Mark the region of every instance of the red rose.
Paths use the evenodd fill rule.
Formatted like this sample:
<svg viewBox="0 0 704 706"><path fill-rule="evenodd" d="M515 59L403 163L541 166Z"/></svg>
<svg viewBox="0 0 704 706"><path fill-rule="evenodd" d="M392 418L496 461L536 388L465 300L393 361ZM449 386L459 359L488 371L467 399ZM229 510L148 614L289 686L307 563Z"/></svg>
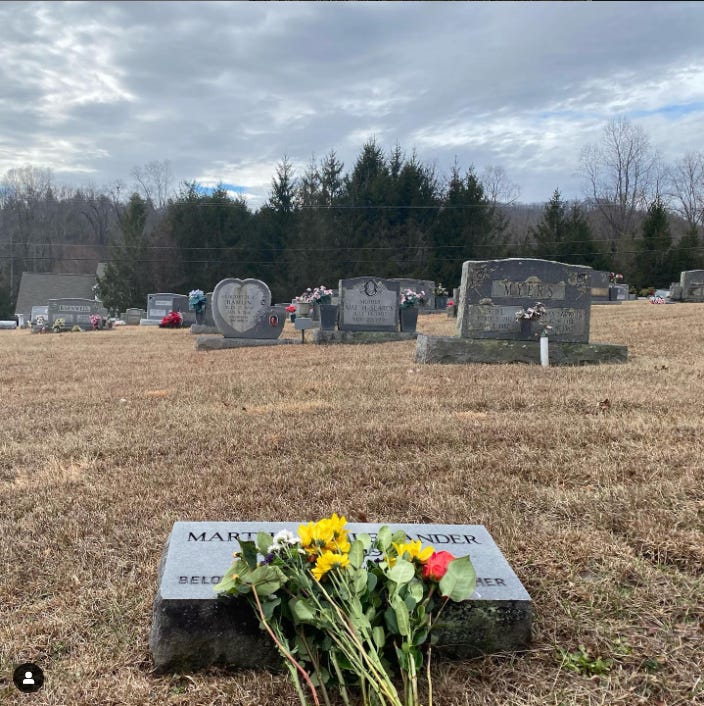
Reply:
<svg viewBox="0 0 704 706"><path fill-rule="evenodd" d="M445 574L449 565L455 558L452 554L446 551L440 551L432 554L423 566L422 574L425 579L429 579L435 581L440 581Z"/></svg>

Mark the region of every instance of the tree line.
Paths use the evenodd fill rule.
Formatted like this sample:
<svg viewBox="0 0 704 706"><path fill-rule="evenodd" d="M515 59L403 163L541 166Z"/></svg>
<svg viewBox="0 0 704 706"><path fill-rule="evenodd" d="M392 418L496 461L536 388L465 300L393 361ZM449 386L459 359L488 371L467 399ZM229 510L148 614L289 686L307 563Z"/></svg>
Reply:
<svg viewBox="0 0 704 706"><path fill-rule="evenodd" d="M450 288L458 285L464 260L509 257L537 257L621 272L634 288L667 287L683 270L703 268L704 156L696 152L667 167L659 163L644 131L625 120L615 118L604 129L601 142L582 151L580 169L585 179L585 197L576 203L563 200L558 186L544 205L518 204L518 190L501 168L489 168L479 175L472 166L463 169L456 163L445 177L397 146L387 154L373 138L366 141L349 171L332 150L320 160L311 160L299 175L286 156L277 166L266 203L254 212L243 197L230 193L223 185L207 190L195 182L185 182L171 193L169 162L155 162L133 169L133 190L56 187L48 170L29 167L8 172L0 182L0 317L11 314L22 272L94 272L97 262L108 263L99 280L101 299L112 310L145 305L147 293L161 291L186 292L197 287L209 292L224 276L255 277L268 282L275 301L286 301L310 286L334 286L339 278L363 275L432 279Z"/></svg>

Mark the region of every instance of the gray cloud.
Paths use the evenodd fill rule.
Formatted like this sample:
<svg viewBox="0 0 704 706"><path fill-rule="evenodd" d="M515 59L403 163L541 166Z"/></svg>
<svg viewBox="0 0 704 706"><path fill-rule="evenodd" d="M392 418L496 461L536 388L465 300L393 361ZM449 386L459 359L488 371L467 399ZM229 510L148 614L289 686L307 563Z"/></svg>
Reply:
<svg viewBox="0 0 704 706"><path fill-rule="evenodd" d="M582 188L576 173L581 147L596 140L609 118L624 114L643 127L666 159L678 159L685 151L697 149L704 101L704 54L700 40L704 6L690 2L530 3L395 2L285 3L197 2L0 3L0 172L29 163L53 169L58 181L75 184L129 181L130 168L155 160L170 160L176 180L222 181L247 186L255 208L265 199L276 163L286 154L301 169L314 154L319 158L333 148L350 169L365 139L373 134L387 150L397 143L446 175L456 158L461 167L501 166L521 188L522 201L545 201L559 185L565 197L580 197ZM666 110L670 105L700 104L689 112Z"/></svg>

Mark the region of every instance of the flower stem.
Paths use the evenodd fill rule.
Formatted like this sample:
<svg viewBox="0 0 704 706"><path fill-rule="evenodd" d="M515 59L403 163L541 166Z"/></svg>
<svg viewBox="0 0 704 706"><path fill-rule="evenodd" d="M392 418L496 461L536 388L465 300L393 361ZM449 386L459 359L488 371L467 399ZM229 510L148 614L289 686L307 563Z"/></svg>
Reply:
<svg viewBox="0 0 704 706"><path fill-rule="evenodd" d="M320 706L320 702L315 688L311 681L309 676L305 670L295 659L291 653L277 637L269 625L265 616L256 590L256 586L252 584L252 593L254 597L260 618L265 629L273 640L282 655L300 672L307 684L316 706ZM307 701L301 692L299 692L299 699L303 696L303 705L307 704Z"/></svg>

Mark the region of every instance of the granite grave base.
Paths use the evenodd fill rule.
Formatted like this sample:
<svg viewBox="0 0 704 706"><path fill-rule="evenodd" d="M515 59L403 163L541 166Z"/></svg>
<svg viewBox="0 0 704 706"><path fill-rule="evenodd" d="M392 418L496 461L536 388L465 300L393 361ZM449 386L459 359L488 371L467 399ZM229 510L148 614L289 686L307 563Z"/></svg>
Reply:
<svg viewBox="0 0 704 706"><path fill-rule="evenodd" d="M140 320L139 325L142 326L146 326L157 327L161 324L161 320L143 318L143 319Z"/></svg>
<svg viewBox="0 0 704 706"><path fill-rule="evenodd" d="M218 665L240 668L263 668L280 666L280 659L269 637L258 625L258 621L246 600L217 596L213 589L232 564L232 554L239 549L238 539L255 539L258 532L265 531L273 535L282 529L296 531L301 522L175 522L165 546L160 563L157 593L153 608L153 620L149 643L156 670L160 672L193 670ZM525 650L531 641L532 599L483 525L430 525L390 524L391 530L404 529L409 540L420 540L423 545L450 552L456 556L470 556L477 575L477 590L469 601L449 604L443 613L442 625L437 628L438 643L433 648L434 656L463 659L494 653ZM350 523L346 526L351 538L362 532L374 535L382 524Z"/></svg>
<svg viewBox="0 0 704 706"><path fill-rule="evenodd" d="M220 330L215 326L208 325L204 324L192 324L190 327L190 331L193 335L216 334L221 334Z"/></svg>
<svg viewBox="0 0 704 706"><path fill-rule="evenodd" d="M205 336L200 336L196 339L195 346L195 350L221 350L250 347L273 346L281 345L300 344L301 340L291 339L266 339L244 338L233 338L217 337L210 335Z"/></svg>
<svg viewBox="0 0 704 706"><path fill-rule="evenodd" d="M447 364L482 363L523 363L540 365L540 341L525 341L490 339L469 339L451 336L443 337L418 334L415 357L415 363L443 363ZM549 365L578 365L627 362L628 346L612 344L592 343L555 342L551 340L549 344Z"/></svg>
<svg viewBox="0 0 704 706"><path fill-rule="evenodd" d="M410 340L414 340L418 336L418 332L390 332L368 331L327 331L315 328L312 332L311 341L316 344L366 344L383 343Z"/></svg>

